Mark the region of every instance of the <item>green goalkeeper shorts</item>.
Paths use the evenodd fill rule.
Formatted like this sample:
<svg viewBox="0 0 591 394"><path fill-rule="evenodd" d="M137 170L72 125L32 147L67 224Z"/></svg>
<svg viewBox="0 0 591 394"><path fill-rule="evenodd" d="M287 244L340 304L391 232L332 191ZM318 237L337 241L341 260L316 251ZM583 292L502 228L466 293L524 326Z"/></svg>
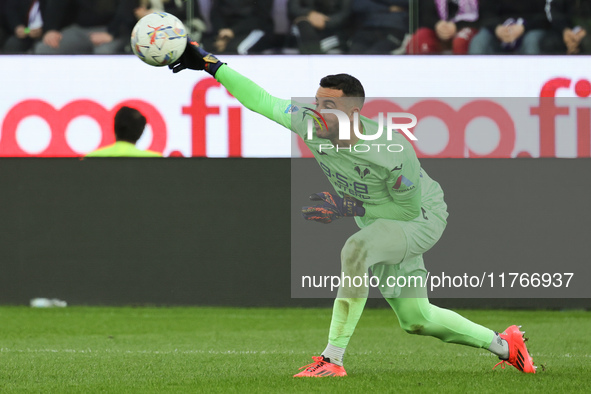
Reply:
<svg viewBox="0 0 591 394"><path fill-rule="evenodd" d="M435 212L423 207L419 216L411 221L400 221L385 219L377 219L363 227L348 240L358 244L360 240L366 247L366 265L371 268L373 275L379 278L380 285L378 287L385 298L395 298L400 296L402 287L413 286L413 282L402 278L421 274L424 280L426 272L422 255L435 245L440 238L446 226L447 212ZM348 256L342 255L341 260L346 260ZM346 254L348 249L344 248L342 254ZM391 278L401 278L396 280ZM409 292L413 294L417 292Z"/></svg>

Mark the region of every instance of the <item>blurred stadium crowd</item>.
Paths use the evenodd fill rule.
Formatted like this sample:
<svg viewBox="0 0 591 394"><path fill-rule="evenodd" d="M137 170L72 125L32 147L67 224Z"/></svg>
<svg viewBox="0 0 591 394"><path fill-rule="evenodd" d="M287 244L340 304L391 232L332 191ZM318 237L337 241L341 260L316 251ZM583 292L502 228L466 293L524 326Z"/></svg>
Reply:
<svg viewBox="0 0 591 394"><path fill-rule="evenodd" d="M202 42L207 50L220 54L585 54L591 53L591 11L591 0L0 0L0 54L118 54L131 53L129 42L130 32L138 19L150 12L163 10L180 17L190 29L192 38Z"/></svg>

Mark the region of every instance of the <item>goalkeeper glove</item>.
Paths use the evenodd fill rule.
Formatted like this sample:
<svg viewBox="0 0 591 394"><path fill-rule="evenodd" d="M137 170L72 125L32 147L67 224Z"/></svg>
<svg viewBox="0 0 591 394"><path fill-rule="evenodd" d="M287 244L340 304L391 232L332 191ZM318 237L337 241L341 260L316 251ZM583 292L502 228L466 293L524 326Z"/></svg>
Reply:
<svg viewBox="0 0 591 394"><path fill-rule="evenodd" d="M187 68L195 70L204 70L214 77L216 72L223 63L210 53L205 51L198 43L189 39L187 40L187 44L182 56L174 63L169 65L169 67L175 74Z"/></svg>
<svg viewBox="0 0 591 394"><path fill-rule="evenodd" d="M312 220L327 224L342 217L363 216L365 215L365 209L362 202L352 197L347 195L343 198L340 197L327 192L322 192L320 193L316 193L310 196L310 200L315 201L323 201L322 205L310 206L306 206L302 208L302 214L305 220Z"/></svg>

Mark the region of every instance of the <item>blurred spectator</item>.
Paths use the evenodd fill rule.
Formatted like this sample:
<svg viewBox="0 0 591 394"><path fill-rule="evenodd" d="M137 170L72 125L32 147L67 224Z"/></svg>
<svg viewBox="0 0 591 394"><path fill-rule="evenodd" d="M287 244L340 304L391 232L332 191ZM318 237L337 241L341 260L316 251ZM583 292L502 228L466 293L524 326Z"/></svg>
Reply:
<svg viewBox="0 0 591 394"><path fill-rule="evenodd" d="M11 54L22 53L26 53L41 39L43 32L43 17L46 0L6 0L6 21L11 34L4 46L4 53Z"/></svg>
<svg viewBox="0 0 591 394"><path fill-rule="evenodd" d="M288 0L273 0L273 5L272 14L274 29L274 37L271 43L271 48L263 53L295 53L299 53L299 50L295 49L296 45L295 37L291 33L291 24L288 17Z"/></svg>
<svg viewBox="0 0 591 394"><path fill-rule="evenodd" d="M236 54L259 53L263 50L268 48L273 31L273 20L271 15L273 0L215 0L212 4L209 17L213 30L203 38L204 48L217 54Z"/></svg>
<svg viewBox="0 0 591 394"><path fill-rule="evenodd" d="M574 6L572 15L573 19L573 24L576 26L580 26L585 30L587 34L582 38L580 46L580 54L591 54L591 1L587 0L574 0Z"/></svg>
<svg viewBox="0 0 591 394"><path fill-rule="evenodd" d="M419 28L413 36L407 47L407 54L439 54L446 50L451 50L453 54L467 54L470 41L478 31L477 25L478 13L478 0L422 0L419 4Z"/></svg>
<svg viewBox="0 0 591 394"><path fill-rule="evenodd" d="M285 36L290 30L290 22L288 16L288 4L289 0L273 0L273 9L272 14L274 26L275 33Z"/></svg>
<svg viewBox="0 0 591 394"><path fill-rule="evenodd" d="M359 25L352 37L349 53L354 54L391 54L393 51L402 46L404 38L409 30L408 0L353 0L353 12L356 18L360 19Z"/></svg>
<svg viewBox="0 0 591 394"><path fill-rule="evenodd" d="M580 2L575 0L554 0L547 5L546 13L552 25L552 33L546 38L542 44L542 52L548 54L576 54L581 52L581 44L587 33L586 29L579 25L575 25L574 18L575 15L581 15ZM589 0L585 4L589 7Z"/></svg>
<svg viewBox="0 0 591 394"><path fill-rule="evenodd" d="M342 53L345 48L347 38L345 34L348 24L351 11L351 0L289 0L288 4L289 18L292 22L293 32L297 40L300 53L305 54Z"/></svg>
<svg viewBox="0 0 591 394"><path fill-rule="evenodd" d="M35 53L42 54L112 54L121 53L125 45L129 42L129 38L135 19L133 14L134 0L48 0L47 4L44 23L45 31L42 41L35 46Z"/></svg>
<svg viewBox="0 0 591 394"><path fill-rule="evenodd" d="M525 1L513 0L479 0L481 28L478 34L470 42L469 54L500 54L504 53L541 54L541 42L550 34L550 24L546 16L545 9L548 0L529 0Z"/></svg>
<svg viewBox="0 0 591 394"><path fill-rule="evenodd" d="M197 41L201 41L201 34L206 30L205 25L199 11L199 4L194 0L137 0L134 10L134 14L137 20L151 13L164 11L173 15L180 19L191 32L191 38ZM193 13L192 18L189 18L187 14L187 1L192 1L193 5Z"/></svg>
<svg viewBox="0 0 591 394"><path fill-rule="evenodd" d="M146 118L136 109L130 107L122 106L116 113L114 119L114 130L116 141L115 143L89 153L84 157L163 157L160 153L148 150L144 151L137 148L135 145L142 135L146 124Z"/></svg>
<svg viewBox="0 0 591 394"><path fill-rule="evenodd" d="M2 49L5 41L8 35L10 34L7 26L7 22L5 18L6 14L6 0L0 0L0 53L2 53Z"/></svg>
<svg viewBox="0 0 591 394"><path fill-rule="evenodd" d="M163 11L174 15L181 20L186 20L186 3L182 0L138 0L137 6L134 10L134 14L138 20L147 15L154 12L159 12Z"/></svg>

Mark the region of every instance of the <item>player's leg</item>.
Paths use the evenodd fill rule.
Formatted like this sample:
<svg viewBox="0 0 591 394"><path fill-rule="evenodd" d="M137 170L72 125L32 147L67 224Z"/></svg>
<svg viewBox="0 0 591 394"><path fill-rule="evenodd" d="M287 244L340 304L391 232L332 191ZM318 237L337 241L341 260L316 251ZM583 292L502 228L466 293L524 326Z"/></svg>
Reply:
<svg viewBox="0 0 591 394"><path fill-rule="evenodd" d="M397 298L385 298L396 313L401 327L408 333L435 337L445 342L466 345L478 348L488 348L495 337L495 332L473 322L450 310L440 308L430 303L427 296L427 288L423 286L414 286L415 282L424 284L426 275L424 270L418 270L408 274L407 278L421 278L421 282L417 280L407 280L406 283L412 283L414 287L402 287L400 294ZM420 255L414 259L423 259Z"/></svg>
<svg viewBox="0 0 591 394"><path fill-rule="evenodd" d="M425 298L397 298L395 299L386 299L398 316L401 327L408 333L435 337L445 342L466 345L478 348L489 348L496 334L491 330L475 323L450 310L440 308L432 304Z"/></svg>
<svg viewBox="0 0 591 394"><path fill-rule="evenodd" d="M500 334L492 330L473 322L450 310L438 307L430 303L427 297L426 288L407 288L402 290L401 295L397 298L385 298L397 315L401 326L407 333L435 337L445 342L465 345L477 348L487 349L504 361L500 363L506 362L523 372L534 373L536 369L524 343L523 334L517 326L511 326L505 332ZM424 279L424 272L412 274L416 276L422 274Z"/></svg>
<svg viewBox="0 0 591 394"><path fill-rule="evenodd" d="M399 223L407 242L407 252L403 262L397 265L381 264L372 267L372 272L380 278L380 284L389 284L388 277L404 277L408 280L395 282L399 287L382 286L378 288L397 314L401 327L409 333L436 337L446 342L466 345L478 348L486 348L520 370L526 372L534 372L535 368L525 346L522 336L516 326L509 327L506 333L500 334L473 322L452 311L429 304L427 293L426 272L422 256L440 237L445 226L441 213L423 209L421 215L412 221Z"/></svg>
<svg viewBox="0 0 591 394"><path fill-rule="evenodd" d="M341 278L351 278L350 282L345 279L339 288L334 304L330 328L328 344L317 362L313 363L297 376L333 376L319 374L332 372L344 377L343 358L347 346L363 311L367 298L369 289L364 281L362 286L356 286L353 278L363 278L367 273L369 267L380 262L390 261L394 264L401 262L406 255L407 245L405 234L398 222L384 219L379 219L356 233L347 240L341 252Z"/></svg>
<svg viewBox="0 0 591 394"><path fill-rule="evenodd" d="M330 351L331 346L345 349L361 316L369 291L368 286L356 286L353 278L363 278L368 272L369 267L380 262L388 261L394 264L401 262L404 258L407 250L407 243L405 234L398 222L386 220L378 220L354 234L347 240L341 252L341 267L343 282L339 288L333 309L333 314L329 334L329 346L323 355L327 357L333 356L337 363L342 364L342 356ZM351 281L346 280L351 277Z"/></svg>
<svg viewBox="0 0 591 394"><path fill-rule="evenodd" d="M430 304L427 294L426 273L422 255L432 247L441 236L446 225L443 219L446 215L444 211L432 211L422 207L422 215L411 221L398 223L404 234L407 246L403 261L396 265L381 263L373 266L372 271L380 280L379 290L397 314L401 327L409 333L436 337L446 342L487 349L523 372L536 372L532 361L527 351L521 334L516 326L511 326L502 335L473 322L452 311ZM389 277L405 277L404 281L388 282ZM392 287L390 283L398 284Z"/></svg>

